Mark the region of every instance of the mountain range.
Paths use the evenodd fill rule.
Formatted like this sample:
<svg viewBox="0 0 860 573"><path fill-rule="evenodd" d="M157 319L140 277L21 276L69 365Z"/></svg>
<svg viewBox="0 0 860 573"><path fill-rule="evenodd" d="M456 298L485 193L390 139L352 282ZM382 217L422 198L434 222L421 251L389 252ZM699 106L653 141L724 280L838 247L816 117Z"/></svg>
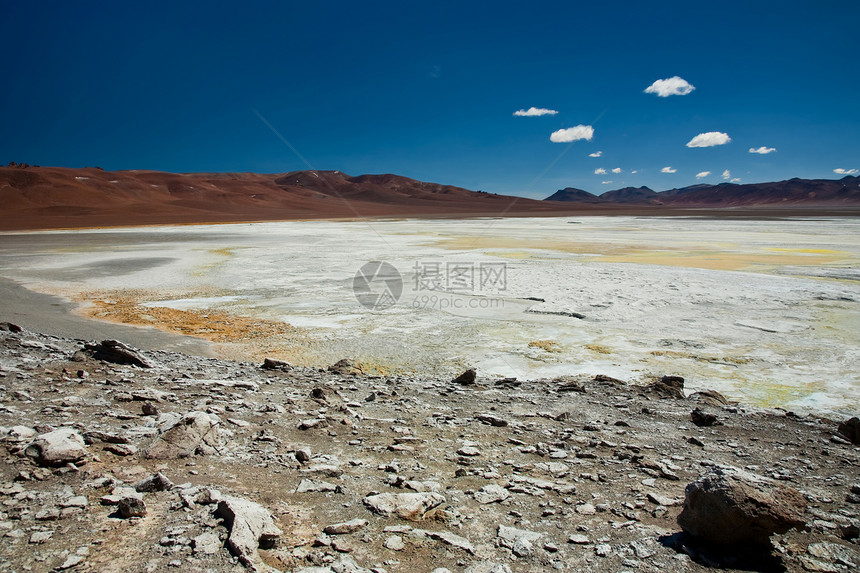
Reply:
<svg viewBox="0 0 860 573"><path fill-rule="evenodd" d="M715 185L700 184L658 192L646 187L626 187L596 195L583 190L569 187L558 191L544 200L555 202L580 203L590 205L627 205L722 208L731 207L778 206L819 206L860 205L860 177L846 176L838 180L794 178L786 181L745 184L723 183Z"/></svg>
<svg viewBox="0 0 860 573"><path fill-rule="evenodd" d="M759 214L767 207L782 212L812 210L817 214L858 214L860 210L860 178L848 176L838 180L792 180L772 183L701 185L656 192L646 187L629 187L596 195L579 189L565 188L542 201L430 183L391 174L350 176L342 172L308 170L277 174L239 173L173 173L142 170L106 171L97 167L79 168L43 167L14 164L0 168L0 230L46 229L138 225L380 217L540 216L590 214L670 214L690 209L713 209L728 215L738 214L732 207L750 208Z"/></svg>

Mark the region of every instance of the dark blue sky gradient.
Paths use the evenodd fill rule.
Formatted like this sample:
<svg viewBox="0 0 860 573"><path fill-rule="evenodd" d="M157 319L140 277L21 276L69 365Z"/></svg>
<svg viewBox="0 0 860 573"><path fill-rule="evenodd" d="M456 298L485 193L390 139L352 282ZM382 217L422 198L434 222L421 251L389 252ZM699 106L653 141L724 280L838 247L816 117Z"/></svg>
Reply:
<svg viewBox="0 0 860 573"><path fill-rule="evenodd" d="M718 183L724 170L746 182L804 177L839 178L833 169L860 169L860 33L860 3L852 1L760 1L707 3L687 2L261 2L185 4L105 2L22 2L5 5L0 23L0 160L59 166L178 171L235 171L284 172L308 167L255 116L256 108L314 167L356 174L385 172L494 192L543 197L566 185L599 192L627 185L647 185L658 190L697 183L696 173L711 171L701 182ZM679 75L697 87L690 95L661 98L643 92L654 80ZM549 142L550 132L579 124L594 125L594 139L567 144ZM684 145L699 132L728 132L733 142L719 147L690 149ZM513 111L534 106L559 110L555 116L513 117ZM777 147L770 155L750 154L749 147ZM594 175L597 168L622 168L622 174ZM678 170L673 175L659 172L666 165Z"/></svg>

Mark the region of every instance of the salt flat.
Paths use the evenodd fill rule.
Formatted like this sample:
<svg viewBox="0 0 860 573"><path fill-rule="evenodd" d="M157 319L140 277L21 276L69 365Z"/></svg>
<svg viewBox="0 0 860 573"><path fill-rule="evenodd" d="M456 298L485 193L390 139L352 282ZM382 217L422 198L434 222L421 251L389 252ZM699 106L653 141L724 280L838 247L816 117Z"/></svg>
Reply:
<svg viewBox="0 0 860 573"><path fill-rule="evenodd" d="M347 356L383 371L429 371L451 373L472 365L483 375L513 376L522 379L582 373L601 373L628 380L643 380L650 375L677 374L686 377L688 390L711 388L748 403L807 411L850 413L860 401L860 378L857 368L860 340L860 221L848 218L765 220L734 220L683 218L586 217L546 218L269 223L0 234L0 274L38 292L58 294L81 303L81 313L192 334L216 341L215 352L234 357L275 356L304 365L326 365ZM355 274L369 261L388 261L401 276L395 305L375 298L397 283ZM382 301L375 309L363 306L355 296L354 287L365 288L362 301Z"/></svg>

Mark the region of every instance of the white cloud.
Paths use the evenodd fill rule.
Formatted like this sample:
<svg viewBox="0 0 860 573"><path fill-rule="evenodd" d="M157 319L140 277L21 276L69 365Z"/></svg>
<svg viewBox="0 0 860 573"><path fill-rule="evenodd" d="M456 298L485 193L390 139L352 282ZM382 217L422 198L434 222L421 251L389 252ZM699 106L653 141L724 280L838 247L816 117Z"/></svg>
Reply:
<svg viewBox="0 0 860 573"><path fill-rule="evenodd" d="M673 95L686 95L692 92L696 88L679 76L674 76L670 78L657 80L643 91L646 93L653 93L661 97L667 97Z"/></svg>
<svg viewBox="0 0 860 573"><path fill-rule="evenodd" d="M860 172L856 169L848 169L838 168L833 170L836 173L842 175L856 175Z"/></svg>
<svg viewBox="0 0 860 573"><path fill-rule="evenodd" d="M563 143L581 140L591 140L595 131L592 126L578 125L570 128L557 130L551 134L550 140L553 142Z"/></svg>
<svg viewBox="0 0 860 573"><path fill-rule="evenodd" d="M602 151L597 151L588 155L591 157L596 158L601 156L602 155Z"/></svg>
<svg viewBox="0 0 860 573"><path fill-rule="evenodd" d="M616 174L622 173L622 169L619 167L615 168L614 167L611 171Z"/></svg>
<svg viewBox="0 0 860 573"><path fill-rule="evenodd" d="M522 109L514 112L513 116L531 117L547 115L555 115L559 113L558 111L549 109L543 108L530 107L528 110Z"/></svg>
<svg viewBox="0 0 860 573"><path fill-rule="evenodd" d="M763 146L762 147L756 148L751 148L749 149L749 153L763 154L767 154L772 153L778 151L774 148L770 148Z"/></svg>
<svg viewBox="0 0 860 573"><path fill-rule="evenodd" d="M634 174L638 173L638 170L635 170L631 171L631 174Z"/></svg>
<svg viewBox="0 0 860 573"><path fill-rule="evenodd" d="M741 181L741 178L732 178L730 181L730 183L737 183Z"/></svg>
<svg viewBox="0 0 860 573"><path fill-rule="evenodd" d="M731 174L730 170L726 169L722 174L722 178L727 180L731 178Z"/></svg>
<svg viewBox="0 0 860 573"><path fill-rule="evenodd" d="M605 174L607 173L606 169L602 168L599 168L594 171L594 174Z"/></svg>
<svg viewBox="0 0 860 573"><path fill-rule="evenodd" d="M672 167L668 166L661 169L661 173L676 173L677 171L677 169L673 169Z"/></svg>
<svg viewBox="0 0 860 573"><path fill-rule="evenodd" d="M718 132L707 132L705 133L701 133L688 142L686 146L691 148L700 147L711 147L719 145L723 145L728 143L732 140L726 133Z"/></svg>
<svg viewBox="0 0 860 573"><path fill-rule="evenodd" d="M698 173L696 176L697 179L701 179L706 177L710 175L712 173L709 171L705 171Z"/></svg>
<svg viewBox="0 0 860 573"><path fill-rule="evenodd" d="M613 183L613 181L612 180L608 180L606 181L602 181L602 185L603 183L604 185Z"/></svg>

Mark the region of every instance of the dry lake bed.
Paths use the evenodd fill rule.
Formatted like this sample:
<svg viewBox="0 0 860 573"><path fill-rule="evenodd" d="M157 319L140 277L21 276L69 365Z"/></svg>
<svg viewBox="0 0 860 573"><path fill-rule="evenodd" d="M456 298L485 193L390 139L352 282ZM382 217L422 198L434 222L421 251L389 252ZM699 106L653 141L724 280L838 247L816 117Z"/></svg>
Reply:
<svg viewBox="0 0 860 573"><path fill-rule="evenodd" d="M852 414L860 398L860 221L853 218L738 220L693 218L570 217L449 220L384 220L341 222L301 222L132 228L0 234L0 276L38 293L60 296L75 304L77 315L203 338L211 342L200 351L228 358L255 359L268 355L303 365L324 366L346 356L363 363L369 371L457 374L466 366L477 367L479 375L533 379L583 372L642 382L652 375L684 375L688 391L712 388L743 402L804 412ZM30 312L24 301L0 299L0 320ZM50 319L40 329L51 332Z"/></svg>

